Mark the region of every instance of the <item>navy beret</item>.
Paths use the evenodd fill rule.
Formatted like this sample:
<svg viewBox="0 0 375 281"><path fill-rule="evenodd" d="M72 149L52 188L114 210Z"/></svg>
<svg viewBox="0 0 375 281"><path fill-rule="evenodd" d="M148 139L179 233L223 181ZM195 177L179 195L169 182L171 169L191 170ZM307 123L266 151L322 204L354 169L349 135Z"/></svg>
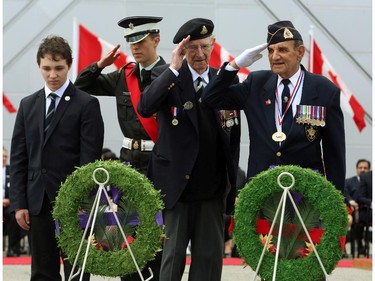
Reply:
<svg viewBox="0 0 375 281"><path fill-rule="evenodd" d="M132 17L127 17L119 21L118 24L121 28L122 26L125 30L125 36L124 36L126 40L129 44L133 44L137 43L141 41L151 33L159 33L160 31L158 23L163 19L162 17L148 16L130 16Z"/></svg>
<svg viewBox="0 0 375 281"><path fill-rule="evenodd" d="M268 45L269 45L289 40L302 40L302 36L301 35L295 28L293 24L289 21L280 21L275 23L268 26L268 30L267 41Z"/></svg>
<svg viewBox="0 0 375 281"><path fill-rule="evenodd" d="M200 18L196 18L188 21L180 27L173 39L173 43L176 44L180 43L183 39L190 35L190 40L194 40L201 39L211 36L214 28L214 25L212 21L208 19Z"/></svg>

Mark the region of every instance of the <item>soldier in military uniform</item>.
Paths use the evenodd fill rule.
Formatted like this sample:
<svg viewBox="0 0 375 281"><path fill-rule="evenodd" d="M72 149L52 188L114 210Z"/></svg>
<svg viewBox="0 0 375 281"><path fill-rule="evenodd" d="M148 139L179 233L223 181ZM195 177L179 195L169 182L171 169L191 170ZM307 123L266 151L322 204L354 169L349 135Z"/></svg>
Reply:
<svg viewBox="0 0 375 281"><path fill-rule="evenodd" d="M118 121L124 137L122 147L120 153L120 160L128 162L136 169L146 175L151 150L152 150L157 133L157 127L155 117L143 118L138 115L134 106L137 102L136 98L151 81L150 72L153 67L165 64L164 59L157 54L157 47L160 41L160 34L159 23L163 17L134 16L125 18L118 22L119 26L124 28L125 32L125 38L130 47L133 56L137 64L127 64L119 70L106 74L101 73L104 68L113 64L120 54L118 51L120 45L116 45L114 49L107 53L101 60L90 65L83 70L76 79L75 84L77 87L97 96L112 96L116 97Z"/></svg>
<svg viewBox="0 0 375 281"><path fill-rule="evenodd" d="M112 96L116 97L118 121L124 137L120 154L120 160L124 162L129 162L133 168L146 175L150 154L157 136L157 125L155 117L145 118L138 115L136 106L139 97L144 88L151 83L151 70L156 66L165 64L164 59L157 54L157 47L160 41L160 34L159 23L163 17L134 16L125 18L117 22L119 26L124 28L125 38L129 46L136 63L125 64L120 70L105 74L101 73L104 68L113 64L120 54L118 50L121 45L116 45L114 49L107 53L101 60L90 65L83 70L76 79L75 84L78 88L83 89L93 95L100 96ZM155 259L147 264L141 274L147 278L149 276L148 267L152 269L154 276L153 280L158 281L161 261L161 252L158 252ZM140 280L138 272L125 277L121 277L121 280L131 281Z"/></svg>

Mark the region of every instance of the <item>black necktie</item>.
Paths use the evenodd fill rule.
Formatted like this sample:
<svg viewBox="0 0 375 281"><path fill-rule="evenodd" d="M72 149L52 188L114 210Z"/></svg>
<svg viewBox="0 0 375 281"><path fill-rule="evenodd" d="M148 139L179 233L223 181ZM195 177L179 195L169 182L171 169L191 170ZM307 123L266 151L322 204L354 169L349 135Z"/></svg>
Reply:
<svg viewBox="0 0 375 281"><path fill-rule="evenodd" d="M141 75L142 79L141 86L142 90L148 85L150 84L151 80L151 70L142 69L141 71Z"/></svg>
<svg viewBox="0 0 375 281"><path fill-rule="evenodd" d="M199 75L198 78L195 80L197 81L196 84L197 85L196 88L196 96L198 100L200 100L203 90L204 86L203 88L203 80Z"/></svg>
<svg viewBox="0 0 375 281"><path fill-rule="evenodd" d="M49 128L55 111L55 107L56 97L58 97L58 95L54 93L50 93L48 97L50 97L51 101L50 105L49 106L45 120L44 129L44 133L46 133L48 129Z"/></svg>
<svg viewBox="0 0 375 281"><path fill-rule="evenodd" d="M290 97L290 90L288 84L289 86L290 80L288 79L283 79L282 82L284 86L284 89L283 89L281 98L282 102L282 113L284 114L284 118L282 124L282 129L284 132L288 132L292 124L293 118L293 114L292 107L291 103L288 109L287 107Z"/></svg>

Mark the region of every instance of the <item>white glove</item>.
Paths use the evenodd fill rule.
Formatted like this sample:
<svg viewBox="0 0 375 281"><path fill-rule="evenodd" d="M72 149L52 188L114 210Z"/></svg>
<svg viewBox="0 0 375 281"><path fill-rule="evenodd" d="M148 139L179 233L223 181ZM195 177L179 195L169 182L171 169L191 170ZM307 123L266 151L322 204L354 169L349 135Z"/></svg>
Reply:
<svg viewBox="0 0 375 281"><path fill-rule="evenodd" d="M249 49L247 49L240 54L240 55L235 58L235 62L239 68L247 67L251 65L256 61L260 59L263 55L260 53L265 49L266 49L268 45L267 43L263 43L263 44L257 46Z"/></svg>

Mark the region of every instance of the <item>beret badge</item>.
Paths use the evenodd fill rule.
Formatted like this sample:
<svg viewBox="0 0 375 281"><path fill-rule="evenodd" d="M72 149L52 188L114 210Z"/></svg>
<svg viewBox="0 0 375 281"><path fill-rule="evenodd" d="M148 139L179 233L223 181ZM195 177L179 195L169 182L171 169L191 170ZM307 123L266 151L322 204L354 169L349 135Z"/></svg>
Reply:
<svg viewBox="0 0 375 281"><path fill-rule="evenodd" d="M288 28L284 28L284 32L283 35L285 39L293 39L293 34Z"/></svg>
<svg viewBox="0 0 375 281"><path fill-rule="evenodd" d="M205 25L204 24L200 33L201 34L203 35L208 33L208 31Z"/></svg>

